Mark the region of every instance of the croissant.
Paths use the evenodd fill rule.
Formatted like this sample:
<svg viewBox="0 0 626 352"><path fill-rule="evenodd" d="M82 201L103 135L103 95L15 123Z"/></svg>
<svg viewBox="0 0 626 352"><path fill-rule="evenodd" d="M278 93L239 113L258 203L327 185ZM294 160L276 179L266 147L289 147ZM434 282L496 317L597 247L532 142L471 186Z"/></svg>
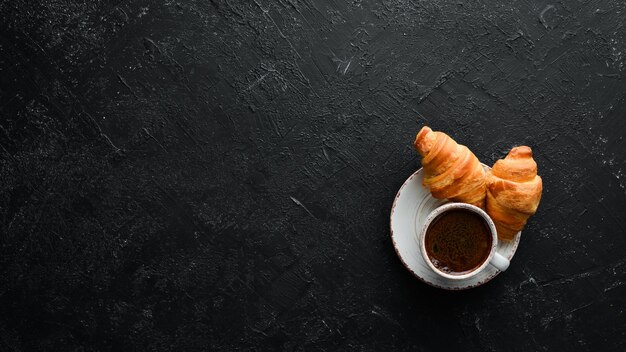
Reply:
<svg viewBox="0 0 626 352"><path fill-rule="evenodd" d="M487 191L486 210L495 223L499 239L506 241L512 240L517 233L522 230L528 218L536 212L542 194L542 179L537 174L537 165L532 156L532 148L525 146L513 147L506 157L497 161L487 175Z"/></svg>
<svg viewBox="0 0 626 352"><path fill-rule="evenodd" d="M450 137L442 132L436 132L425 125L416 136L414 146L422 157L421 163L424 171L423 184L431 193L433 197L441 199L447 198L454 201L468 203L484 208L486 187L486 174L483 167L477 158L466 146L458 144Z"/></svg>

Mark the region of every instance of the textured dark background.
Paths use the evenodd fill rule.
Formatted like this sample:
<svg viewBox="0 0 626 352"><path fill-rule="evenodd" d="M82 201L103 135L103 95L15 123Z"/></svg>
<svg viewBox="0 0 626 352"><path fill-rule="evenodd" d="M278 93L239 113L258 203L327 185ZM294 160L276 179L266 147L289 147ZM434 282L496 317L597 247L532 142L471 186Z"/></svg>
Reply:
<svg viewBox="0 0 626 352"><path fill-rule="evenodd" d="M626 4L622 1L403 1L275 0L133 1L1 0L0 13L0 351L40 350L313 350L554 350L623 351L626 347L626 159L624 151L626 124ZM389 238L388 215L397 189L420 164L410 142L423 124L444 131L471 148L482 161L490 165L518 143L532 146L545 184L541 206L528 225L510 270L486 285L466 292L447 292L429 287L412 277L397 258Z"/></svg>

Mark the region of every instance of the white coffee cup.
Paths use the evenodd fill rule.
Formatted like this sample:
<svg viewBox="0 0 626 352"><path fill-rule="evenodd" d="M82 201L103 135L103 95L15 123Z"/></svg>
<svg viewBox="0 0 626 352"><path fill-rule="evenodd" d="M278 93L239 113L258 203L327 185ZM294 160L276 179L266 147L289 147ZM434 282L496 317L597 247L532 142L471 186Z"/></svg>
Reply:
<svg viewBox="0 0 626 352"><path fill-rule="evenodd" d="M445 278L455 280L466 279L477 275L484 270L490 265L501 271L506 270L510 264L509 260L496 251L498 243L497 233L494 222L485 211L473 205L462 203L447 203L435 209L427 216L418 238L420 249L425 261L434 272ZM489 229L492 240L490 252L486 260L479 266L472 271L461 274L453 274L447 273L437 268L430 259L426 250L425 240L427 231L432 222L440 215L444 212L461 209L470 211L478 215L483 218Z"/></svg>

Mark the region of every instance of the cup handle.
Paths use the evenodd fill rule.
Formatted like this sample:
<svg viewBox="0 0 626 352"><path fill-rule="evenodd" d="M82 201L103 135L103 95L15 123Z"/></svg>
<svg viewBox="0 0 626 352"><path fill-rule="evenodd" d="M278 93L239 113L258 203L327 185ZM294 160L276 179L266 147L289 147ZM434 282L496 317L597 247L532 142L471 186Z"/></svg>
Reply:
<svg viewBox="0 0 626 352"><path fill-rule="evenodd" d="M490 262L490 264L497 268L500 271L504 271L508 268L510 264L509 260L497 252L495 252Z"/></svg>

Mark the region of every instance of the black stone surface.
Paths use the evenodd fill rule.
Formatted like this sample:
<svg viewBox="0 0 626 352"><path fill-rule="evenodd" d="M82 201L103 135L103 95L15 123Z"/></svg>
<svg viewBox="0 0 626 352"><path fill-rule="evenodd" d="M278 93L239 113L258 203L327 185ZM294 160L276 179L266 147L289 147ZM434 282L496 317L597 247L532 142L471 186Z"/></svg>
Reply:
<svg viewBox="0 0 626 352"><path fill-rule="evenodd" d="M626 159L624 151L626 124L626 4L622 1L389 1L287 0L133 1L1 0L0 9L0 351L386 350L505 351L622 351L626 349ZM509 271L486 285L466 292L447 292L424 285L409 274L395 254L389 235L389 211L397 189L420 164L410 142L422 124L444 131L471 148L482 161L490 165L516 144L532 146L545 187L539 211L529 222Z"/></svg>

